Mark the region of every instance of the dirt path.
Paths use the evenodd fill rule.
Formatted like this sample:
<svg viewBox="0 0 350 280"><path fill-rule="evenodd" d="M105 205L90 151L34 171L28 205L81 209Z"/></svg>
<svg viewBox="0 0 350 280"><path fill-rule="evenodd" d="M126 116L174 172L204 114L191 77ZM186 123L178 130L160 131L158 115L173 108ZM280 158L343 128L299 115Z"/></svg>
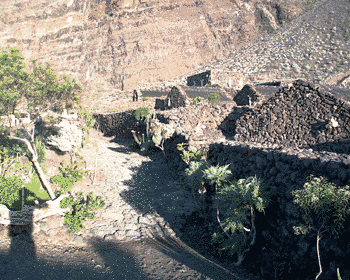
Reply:
<svg viewBox="0 0 350 280"><path fill-rule="evenodd" d="M249 275L240 268L233 274L218 264L204 257L183 243L180 239L168 238L162 238L158 236L153 236L137 241L113 241L95 237L80 243L72 243L78 236L74 234L69 234L62 225L63 217L56 217L57 221L53 220L50 227L56 226L53 235L46 236L30 228L25 232L10 239L1 238L0 247L0 279L106 279L201 279L206 280L215 279L259 279ZM82 191L86 193L92 190L91 178L87 177L74 187L74 191ZM88 170L95 168L95 157L93 153L86 153L85 158ZM48 167L58 166L62 158L53 154L49 158ZM92 133L91 141L106 141L105 137ZM101 172L97 172L96 184L102 183L105 179ZM50 172L55 172L54 167Z"/></svg>
<svg viewBox="0 0 350 280"><path fill-rule="evenodd" d="M35 247L36 254L30 254L32 247L28 241L21 238L16 238L16 247L22 249L12 253L10 246L0 246L2 266L0 271L1 279L40 279L44 276L53 279L83 279L203 279L207 280L214 279L258 279L243 277L241 271L239 278L218 265L200 256L195 251L183 249L173 240L156 239L150 238L132 242L115 242L99 240L91 240L90 246L53 246L47 243Z"/></svg>

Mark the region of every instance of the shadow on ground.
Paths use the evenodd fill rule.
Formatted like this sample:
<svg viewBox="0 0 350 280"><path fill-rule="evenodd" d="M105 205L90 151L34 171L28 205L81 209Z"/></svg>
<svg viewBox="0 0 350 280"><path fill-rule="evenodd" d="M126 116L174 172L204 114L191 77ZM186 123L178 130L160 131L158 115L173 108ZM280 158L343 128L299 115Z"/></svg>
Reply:
<svg viewBox="0 0 350 280"><path fill-rule="evenodd" d="M155 234L155 238L146 238L140 241L123 242L107 241L102 238L95 237L88 240L88 246L67 248L51 245L37 248L32 236L33 224L25 226L10 226L11 246L0 245L0 279L8 280L17 279L26 279L30 280L39 279L121 279L199 279L203 280L240 279L258 279L246 277L238 277L208 259L181 247L176 239L159 237ZM171 173L161 159L161 153L150 157L153 161L143 163L134 176L136 178L133 184L134 190L124 193L125 200L132 204L137 209L141 209L144 204L141 199L147 199L152 209L157 209L158 213L178 232L181 226L178 222L176 213L182 213L182 208L188 206L179 204L168 196L169 192L175 192L176 188L172 183ZM142 175L144 172L147 176Z"/></svg>

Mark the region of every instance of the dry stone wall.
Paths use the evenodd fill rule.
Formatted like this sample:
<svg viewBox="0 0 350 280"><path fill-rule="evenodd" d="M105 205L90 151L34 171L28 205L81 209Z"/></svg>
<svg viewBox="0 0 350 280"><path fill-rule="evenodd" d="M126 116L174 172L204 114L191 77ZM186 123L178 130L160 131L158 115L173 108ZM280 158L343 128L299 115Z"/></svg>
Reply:
<svg viewBox="0 0 350 280"><path fill-rule="evenodd" d="M252 110L248 112L236 122L236 130L235 139L243 141L249 140L260 143L269 143L276 144L283 146L295 145L299 147L309 147L326 143L334 143L348 139L350 135L350 106L341 99L336 98L332 94L314 84L300 80L296 80L291 88L281 88L277 94L264 103L258 105Z"/></svg>
<svg viewBox="0 0 350 280"><path fill-rule="evenodd" d="M349 118L350 108L348 103L336 97L319 86L300 80L296 80L291 87L281 88L277 94L265 102L253 108L247 110L230 125L232 140L217 141L210 145L207 158L210 165L228 166L233 175L230 180L250 178L256 176L261 181L261 189L271 194L271 203L265 213L256 215L257 236L263 236L260 246L267 242L276 248L284 247L285 252L290 252L290 264L297 269L292 271L297 275L299 270L300 274L306 279L305 271L319 271L314 249L317 238L317 231L312 231L306 235L296 235L292 226L298 226L304 222L301 218L304 213L300 207L293 202L292 191L303 189L310 176L322 177L339 188L350 185L350 140ZM349 244L350 219L348 215L345 220L342 238L337 241L333 239L325 239L321 255L323 264L335 261L334 252L339 256L348 256L350 252L349 248L340 244ZM256 261L264 259L262 255L256 254ZM326 264L323 268L325 273L330 269ZM267 263L262 263L262 267L266 267ZM310 260L314 260L310 268ZM274 240L270 239L273 234Z"/></svg>
<svg viewBox="0 0 350 280"><path fill-rule="evenodd" d="M314 250L317 232L312 230L308 235L295 235L293 228L304 222L301 218L303 213L301 208L293 202L292 191L302 189L310 175L325 178L340 188L350 184L350 143L349 139L350 133L349 121L350 117L350 105L318 85L298 79L288 86L280 88L273 96L252 106L247 105L237 106L235 102L224 102L214 105L204 104L180 106L166 111L156 110L156 119L151 121L152 125L159 126L172 132L164 142L164 151L170 167L180 174L189 166L181 159L182 152L177 150L177 144L184 143L190 144L186 150L208 149L206 159L209 166L224 166L228 164L232 175L228 180L245 179L256 176L260 180L261 190L266 193L270 193L270 203L263 214L256 212L257 248L263 247L269 241L269 247L281 248L290 253L290 264L301 270L318 271L318 265ZM322 251L322 262L330 262L334 251L344 255L349 254L350 250L340 243L350 244L349 240L344 241L345 236L350 236L350 218L344 221L344 238L337 241L326 239ZM99 118L105 122L101 129L109 128L112 134L122 133L122 129L110 129L122 122L116 114ZM134 112L127 112L129 124L123 125L125 135L132 139L131 129L145 133L145 126L135 127L134 122ZM256 263L265 259L259 252L256 256ZM310 269L310 260L315 260L312 264ZM273 235L274 241L268 238ZM266 272L273 275L274 271ZM214 192L209 189L208 194ZM262 267L268 267L265 263ZM309 267L305 267L306 262Z"/></svg>
<svg viewBox="0 0 350 280"><path fill-rule="evenodd" d="M99 129L104 135L109 137L113 136L120 137L124 137L128 139L133 139L132 135L131 130L140 131L146 131L146 125L142 122L135 120L135 110L130 110L126 112L115 113L109 114L93 114L96 120L94 127Z"/></svg>

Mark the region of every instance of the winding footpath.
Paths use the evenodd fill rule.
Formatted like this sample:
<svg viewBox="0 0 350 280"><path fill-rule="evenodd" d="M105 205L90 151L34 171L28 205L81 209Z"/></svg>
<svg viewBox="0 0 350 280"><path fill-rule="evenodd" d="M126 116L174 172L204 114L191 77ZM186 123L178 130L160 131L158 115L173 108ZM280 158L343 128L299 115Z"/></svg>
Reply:
<svg viewBox="0 0 350 280"><path fill-rule="evenodd" d="M104 208L97 211L96 219L86 223L86 231L74 234L74 244L61 246L54 241L36 247L28 236L17 236L11 240L11 244L0 242L0 258L2 263L0 270L0 279L44 279L48 277L52 279L103 279L199 279L203 280L230 279L259 279L253 276L249 276L238 268L237 273L233 274L213 261L207 259L189 247L180 240L181 234L180 229L185 222L185 218L194 211L191 194L178 188L172 172L168 167L161 153L150 157L141 155L131 149L131 141L123 139L100 137L98 144L97 162L107 179L105 183L93 187L94 196L102 196L106 204Z"/></svg>

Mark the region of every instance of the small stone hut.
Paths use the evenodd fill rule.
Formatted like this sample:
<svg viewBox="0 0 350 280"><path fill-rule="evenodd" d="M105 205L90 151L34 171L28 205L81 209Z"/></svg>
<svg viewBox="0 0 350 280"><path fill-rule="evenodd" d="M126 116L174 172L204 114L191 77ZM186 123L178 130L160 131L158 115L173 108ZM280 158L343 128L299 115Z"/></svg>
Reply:
<svg viewBox="0 0 350 280"><path fill-rule="evenodd" d="M223 88L231 89L235 89L237 90L242 88L244 84L248 82L248 78L247 78L240 73L239 72L227 71L219 69L213 69L198 74L192 75L187 77L187 86L196 87L202 87L208 85L218 85Z"/></svg>

